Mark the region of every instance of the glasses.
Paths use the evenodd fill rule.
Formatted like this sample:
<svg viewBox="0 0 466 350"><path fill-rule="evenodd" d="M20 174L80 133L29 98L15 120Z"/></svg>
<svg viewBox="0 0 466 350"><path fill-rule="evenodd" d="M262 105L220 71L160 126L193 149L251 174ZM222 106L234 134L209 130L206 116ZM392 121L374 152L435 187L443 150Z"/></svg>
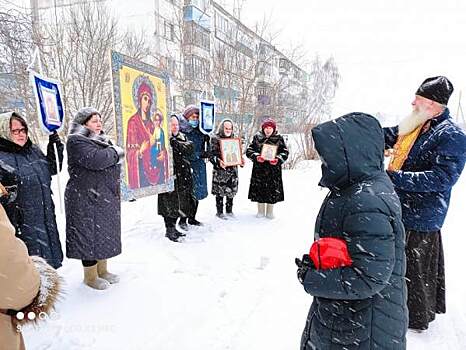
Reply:
<svg viewBox="0 0 466 350"><path fill-rule="evenodd" d="M11 134L16 135L22 134L21 133L26 135L28 131L27 130L26 128L22 128L18 129L12 129L10 130Z"/></svg>

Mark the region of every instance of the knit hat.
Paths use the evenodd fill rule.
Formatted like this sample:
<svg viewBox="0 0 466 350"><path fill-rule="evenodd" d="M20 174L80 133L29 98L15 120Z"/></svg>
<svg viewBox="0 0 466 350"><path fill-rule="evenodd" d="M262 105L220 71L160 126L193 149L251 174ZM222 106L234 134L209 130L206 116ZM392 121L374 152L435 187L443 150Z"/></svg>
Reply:
<svg viewBox="0 0 466 350"><path fill-rule="evenodd" d="M82 107L76 114L73 119L73 122L78 124L83 125L95 114L100 115L99 111L93 107Z"/></svg>
<svg viewBox="0 0 466 350"><path fill-rule="evenodd" d="M186 119L190 119L188 118L193 114L197 113L199 116L199 110L198 106L194 105L188 105L185 109L183 113L183 117Z"/></svg>
<svg viewBox="0 0 466 350"><path fill-rule="evenodd" d="M447 105L449 99L454 89L452 84L446 77L442 76L438 76L432 77L426 79L417 90L416 95L418 95L439 103L443 105Z"/></svg>
<svg viewBox="0 0 466 350"><path fill-rule="evenodd" d="M266 118L262 123L261 129L263 130L267 127L272 127L275 132L276 128L276 122L271 118Z"/></svg>

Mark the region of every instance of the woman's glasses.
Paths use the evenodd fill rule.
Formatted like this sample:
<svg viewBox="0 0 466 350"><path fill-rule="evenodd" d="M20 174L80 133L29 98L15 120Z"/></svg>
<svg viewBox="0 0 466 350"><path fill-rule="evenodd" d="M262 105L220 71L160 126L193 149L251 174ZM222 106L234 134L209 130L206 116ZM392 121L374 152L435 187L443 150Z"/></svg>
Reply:
<svg viewBox="0 0 466 350"><path fill-rule="evenodd" d="M21 133L26 135L27 133L27 129L23 127L24 128L16 129L10 129L11 134L16 135L22 134Z"/></svg>

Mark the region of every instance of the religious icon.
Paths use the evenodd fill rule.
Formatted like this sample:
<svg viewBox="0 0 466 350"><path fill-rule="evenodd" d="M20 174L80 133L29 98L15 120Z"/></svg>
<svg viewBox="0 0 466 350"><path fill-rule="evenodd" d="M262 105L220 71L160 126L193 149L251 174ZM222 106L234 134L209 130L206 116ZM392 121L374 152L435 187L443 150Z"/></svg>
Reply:
<svg viewBox="0 0 466 350"><path fill-rule="evenodd" d="M225 139L220 139L220 148L221 152L222 160L226 166L234 166L239 165L242 163L241 140L238 138L227 138Z"/></svg>
<svg viewBox="0 0 466 350"><path fill-rule="evenodd" d="M169 146L167 117L169 105L169 91L168 78L161 73L154 67L118 53L112 51L112 73L114 88L114 97L118 142L125 150L126 159L122 184L123 199L127 199L165 192L172 191L174 182L172 158Z"/></svg>
<svg viewBox="0 0 466 350"><path fill-rule="evenodd" d="M276 158L277 149L278 147L277 145L263 144L261 151L261 155L267 162Z"/></svg>

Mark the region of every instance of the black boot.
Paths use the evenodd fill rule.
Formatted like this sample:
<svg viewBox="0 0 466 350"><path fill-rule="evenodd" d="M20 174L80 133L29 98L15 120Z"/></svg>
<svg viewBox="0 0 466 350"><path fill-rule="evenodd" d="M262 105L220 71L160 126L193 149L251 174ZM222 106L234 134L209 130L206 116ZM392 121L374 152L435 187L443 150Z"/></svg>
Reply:
<svg viewBox="0 0 466 350"><path fill-rule="evenodd" d="M194 218L188 218L188 223L189 225L198 226L204 226L204 224L198 221Z"/></svg>
<svg viewBox="0 0 466 350"><path fill-rule="evenodd" d="M216 216L222 219L226 219L226 217L223 212L223 197L219 196L216 196L216 207L217 211Z"/></svg>
<svg viewBox="0 0 466 350"><path fill-rule="evenodd" d="M181 217L179 221L179 227L183 230L188 231L189 229L187 222L187 218L185 217Z"/></svg>
<svg viewBox="0 0 466 350"><path fill-rule="evenodd" d="M227 216L234 217L234 215L232 211L233 205L233 198L231 198L227 197L226 202L226 214Z"/></svg>
<svg viewBox="0 0 466 350"><path fill-rule="evenodd" d="M178 231L177 231L175 227L168 227L166 230L166 234L165 236L170 240L174 242L180 242L177 240L181 237L181 233Z"/></svg>

